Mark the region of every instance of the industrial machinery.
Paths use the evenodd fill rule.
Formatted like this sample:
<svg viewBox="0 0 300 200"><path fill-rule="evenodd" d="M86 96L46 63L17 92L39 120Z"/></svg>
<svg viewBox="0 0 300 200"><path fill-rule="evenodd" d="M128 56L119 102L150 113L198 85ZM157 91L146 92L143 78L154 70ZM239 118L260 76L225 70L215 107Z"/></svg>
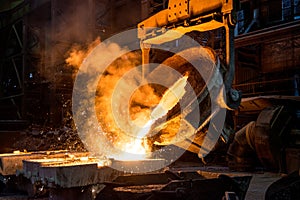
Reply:
<svg viewBox="0 0 300 200"><path fill-rule="evenodd" d="M219 138L219 132L224 143L229 142L230 128L221 123L213 122L212 129L206 128L212 119L219 115L226 116L226 109L235 109L239 104L241 97L239 92L231 88L234 75L233 40L233 34L234 22L233 17L234 7L233 0L169 0L168 9L159 12L138 24L138 36L141 42L143 69L143 76L151 75L152 71L147 71L146 65L151 61L150 55L155 46L176 41L182 42L182 36L190 33L201 34L217 30L219 34L219 46L208 46L202 49L205 56L198 54L194 45L168 58L162 63L176 70L188 79L196 94L196 98L188 100L183 108L175 106L168 111L166 121L157 120L152 126L149 133L157 133L148 136L148 140L155 146L168 145L168 141L161 139L168 134L177 118L185 120L187 124L192 124L189 135L175 145L182 148L186 147L188 142L188 150L197 154L201 158L205 157L214 147ZM17 170L17 185L26 187L21 189L26 191L32 196L38 196L50 191L50 199L126 199L130 198L139 199L198 199L200 195L204 199L231 199L231 197L244 199L251 177L247 174L231 174L223 175L213 172L206 172L192 168L163 168L164 164L162 159L123 161L111 159L103 160L90 156L87 152L82 153L60 152L19 152L12 154L1 155L0 159L2 178L7 183L11 183L13 175ZM203 74L197 74L189 62L181 58L182 52L190 57L190 62L201 59ZM131 168L142 168L147 164L156 165L155 169L163 169L150 173L139 173L133 176ZM197 123L192 123L191 114L196 109L202 110ZM115 165L122 166L127 170L120 171L115 170ZM154 89L161 90L163 94L166 89L154 85ZM212 104L216 104L217 109L211 110ZM204 73L208 77L201 77ZM206 135L209 135L208 139L204 139Z"/></svg>
<svg viewBox="0 0 300 200"><path fill-rule="evenodd" d="M201 40L206 39L201 35L213 33L209 39L215 41L217 37L221 38L218 44L205 45L205 51L213 55L211 59L215 61L215 66L202 66L206 64L199 63L200 70L208 72L197 76L190 76L188 82L195 82L192 86L196 93L197 99L189 100L188 106L184 107L182 113L181 117L184 118L194 110L191 105L196 102L201 110L200 123L194 127L193 139L190 138L175 145L183 147L185 142L193 141L187 150L196 153L202 158L213 148L215 143L212 140L216 140L213 135L217 132L221 132L221 137L223 141L228 142L230 135L230 128L226 127L224 129L203 131L207 134L210 134L211 141L207 141L203 142L203 136L199 136L204 128L219 111L214 112L209 105L216 103L218 107L231 110L237 108L241 98L241 94L237 91L231 88L231 86L234 76L234 51L233 47L234 11L234 4L232 0L216 0L212 1L202 0L189 0L191 1L170 0L167 9L160 11L142 22L138 24L138 36L141 40L142 58L143 66L149 63L150 57L151 46L154 50L156 46L174 41L185 42L181 40L182 36L194 33L195 37L199 36ZM183 74L188 72L192 74L197 71L187 64L196 60L206 59L194 52L193 47L188 47L182 52L189 55L189 62L183 60L177 55L172 55L161 63L171 67ZM168 118L173 119L179 115L178 107L169 111ZM142 73L145 76L150 73L145 66ZM217 94L214 98L212 94L215 89ZM223 82L223 87L219 86L219 82ZM205 147L206 151L201 151L201 147ZM156 145L164 143L156 141ZM202 45L202 41L196 41ZM159 138L153 138L153 140L159 140Z"/></svg>
<svg viewBox="0 0 300 200"><path fill-rule="evenodd" d="M198 154L200 158L206 155L201 148L210 150L215 146L212 138L210 142L205 141L204 135L208 135L211 139L213 134L221 133L220 137L222 142L229 142L231 134L230 123L227 121L222 129L205 129L206 123L209 119L211 124L215 124L212 118L214 112L207 112L210 108L203 103L207 97L212 101L216 101L217 106L230 110L238 108L240 104L241 94L237 91L231 88L234 75L234 48L233 44L234 12L236 6L233 1L212 1L198 0L182 1L170 0L167 9L159 12L138 24L138 37L140 38L144 65L149 62L149 56L150 48L178 39L184 35L188 35L193 32L201 38L198 42L205 47L213 48L214 55L221 61L220 66L213 69L210 69L200 66L206 70L221 71L225 87L225 92L218 90L220 94L216 99L212 99L212 95L208 96L204 91L198 92L197 87L204 87L211 92L210 88L210 84L216 86L218 79L211 78L206 80L206 85L202 85L199 77L191 77L187 80L197 79L197 86L193 86L197 96L197 102L201 111L200 122L200 126L196 126L194 137L187 139L191 144L187 150ZM257 159L264 169L283 172L286 171L291 172L297 168L297 165L292 166L292 162L289 158L289 148L284 149L287 143L293 143L292 148L295 142L288 142L287 136L293 138L297 129L291 125L300 116L296 117L299 108L296 103L300 99L297 97L278 97L271 96L267 97L257 97L257 99L262 99L266 98L275 100L263 104L257 100L250 98L250 103L245 98L239 110L248 109L252 106L257 110L257 119L256 123L252 122L235 134L235 138L228 151L228 156L229 166L236 170L247 170L252 169L257 165ZM217 30L222 30L225 45L220 45L203 43L204 38L200 35ZM185 62L180 59L178 55L173 55L161 63L171 66L183 74L189 70ZM189 58L194 59L202 59L201 55L196 58L193 58L193 51L188 49L184 51L191 55ZM172 119L179 113L172 109L169 113L169 118ZM160 143L160 137L166 137L168 136L159 136L152 139L157 141L153 144L163 145L163 142ZM184 108L181 117L185 118L186 110L194 110L187 106L189 108ZM174 144L180 147L184 147L184 142ZM216 34L209 39L216 41L215 35L220 35ZM162 135L168 135L167 131L162 131ZM144 69L144 73L151 73ZM250 108L249 112L255 113Z"/></svg>

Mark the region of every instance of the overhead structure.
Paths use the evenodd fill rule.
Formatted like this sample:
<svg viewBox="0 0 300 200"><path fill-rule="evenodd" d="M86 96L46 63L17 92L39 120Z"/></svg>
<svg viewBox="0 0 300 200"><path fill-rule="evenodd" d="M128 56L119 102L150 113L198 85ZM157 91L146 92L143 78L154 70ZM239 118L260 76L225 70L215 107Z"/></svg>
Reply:
<svg viewBox="0 0 300 200"><path fill-rule="evenodd" d="M197 93L197 103L200 105L205 98L209 98L209 93L210 87L216 87L221 79L224 85L222 89L218 88L218 97L214 99L215 103L222 108L230 109L234 109L238 107L241 97L240 93L231 88L234 76L234 38L233 31L235 24L233 14L235 10L235 6L233 0L170 0L167 9L162 10L146 19L138 24L138 37L140 41L142 52L142 57L143 67L142 71L143 77L148 74L147 65L149 62L149 53L152 47L156 45L160 45L180 39L182 36L195 31L203 33L220 29L224 30L224 38L225 44L221 64L218 63L219 55L214 51L206 50L217 57L213 58L217 67L210 68L204 65L203 70L210 71L215 74L210 77L201 77L207 80L202 91L207 91ZM195 134L206 126L218 111L211 111L209 105L206 110L201 113L200 126L195 128ZM176 69L182 68L188 63L179 62L180 58L176 55L166 60L163 64L172 64L177 66L170 66ZM197 152L202 144L203 137L198 139L202 142L196 142L194 150L189 149L193 152ZM221 71L222 77L217 78L220 73ZM221 130L214 130L217 132L225 132ZM192 58L197 60L197 56ZM195 80L199 85L199 80ZM228 138L225 134L223 138ZM186 54L192 55L192 52ZM193 110L189 108L188 110Z"/></svg>

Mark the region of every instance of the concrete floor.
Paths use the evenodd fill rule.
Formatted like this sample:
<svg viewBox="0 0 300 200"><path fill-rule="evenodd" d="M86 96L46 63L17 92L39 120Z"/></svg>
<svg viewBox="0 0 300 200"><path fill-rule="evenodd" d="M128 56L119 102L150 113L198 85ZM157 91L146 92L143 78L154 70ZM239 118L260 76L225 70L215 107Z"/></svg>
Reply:
<svg viewBox="0 0 300 200"><path fill-rule="evenodd" d="M267 189L271 184L279 179L284 176L282 174L268 173L263 173L261 174L253 174L253 176L250 183L245 199L246 200L261 200L265 199L265 193Z"/></svg>

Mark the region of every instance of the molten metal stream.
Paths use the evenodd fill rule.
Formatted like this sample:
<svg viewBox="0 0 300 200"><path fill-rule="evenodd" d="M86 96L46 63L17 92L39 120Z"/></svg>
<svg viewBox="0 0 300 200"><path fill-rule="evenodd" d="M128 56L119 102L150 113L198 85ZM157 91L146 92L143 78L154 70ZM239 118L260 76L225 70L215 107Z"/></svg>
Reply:
<svg viewBox="0 0 300 200"><path fill-rule="evenodd" d="M185 87L187 83L188 76L186 75L174 83L164 94L160 102L153 110L150 115L150 120L144 124L144 126L139 129L136 135L136 138L130 143L123 144L125 145L125 149L127 153L124 153L120 155L115 156L116 159L123 160L136 160L145 159L147 154L147 150L143 144L145 137L149 132L152 126L155 122L155 121L164 116L175 106L184 95L186 91Z"/></svg>

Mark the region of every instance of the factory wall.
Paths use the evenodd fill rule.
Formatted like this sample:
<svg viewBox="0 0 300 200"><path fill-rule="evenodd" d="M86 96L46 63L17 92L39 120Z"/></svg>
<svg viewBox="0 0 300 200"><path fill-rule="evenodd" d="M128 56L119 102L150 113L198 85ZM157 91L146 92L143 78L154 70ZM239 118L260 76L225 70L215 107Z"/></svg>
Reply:
<svg viewBox="0 0 300 200"><path fill-rule="evenodd" d="M1 27L0 31L2 43L1 47L0 78L1 82L0 93L0 118L1 122L0 129L18 129L33 123L41 125L61 126L71 121L71 99L73 83L76 71L76 67L68 64L66 60L74 49L77 51L86 51L91 43L96 40L101 41L116 33L129 28L135 28L136 24L141 20L141 5L135 1L131 0L90 0L86 1L74 0L45 0L41 1L35 0L27 0L22 2L13 9L3 12L1 16Z"/></svg>

